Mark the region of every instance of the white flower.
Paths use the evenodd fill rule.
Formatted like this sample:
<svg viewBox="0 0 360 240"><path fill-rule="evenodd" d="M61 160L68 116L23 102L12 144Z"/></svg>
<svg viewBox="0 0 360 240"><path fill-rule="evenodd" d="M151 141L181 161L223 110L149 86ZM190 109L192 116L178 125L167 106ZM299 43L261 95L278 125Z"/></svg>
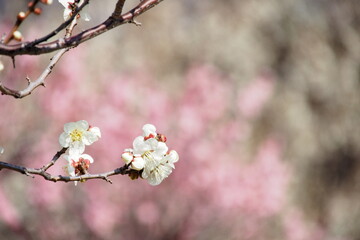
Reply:
<svg viewBox="0 0 360 240"><path fill-rule="evenodd" d="M143 127L143 135L135 138L133 142L133 149L125 149L122 158L125 163L129 165L131 169L139 171L140 176L148 181L151 185L156 185L160 184L163 180L171 174L173 169L175 168L174 163L178 161L179 157L176 151L172 150L173 151L168 152L168 148L166 144L166 138L164 135L156 133L156 129L154 125L150 124L145 124Z"/></svg>
<svg viewBox="0 0 360 240"><path fill-rule="evenodd" d="M88 169L90 164L94 162L93 158L89 155L88 154L74 155L70 155L64 154L63 157L68 163L66 166L67 172L70 176L76 176L81 174L81 172Z"/></svg>
<svg viewBox="0 0 360 240"><path fill-rule="evenodd" d="M82 175L87 173L87 169L89 168L90 164L94 162L93 158L90 155L86 154L77 155L79 154L72 155L68 155L66 154L62 157L67 161L67 165L64 168L65 171L68 175L73 176L77 176ZM75 182L75 186L77 183L78 182Z"/></svg>
<svg viewBox="0 0 360 240"><path fill-rule="evenodd" d="M59 142L62 147L69 148L69 155L79 155L83 153L85 149L85 145L89 145L93 143L99 139L101 135L99 128L95 127L89 127L89 124L84 120L80 120L82 121L66 123L64 126L64 131L59 138Z"/></svg>
<svg viewBox="0 0 360 240"><path fill-rule="evenodd" d="M149 153L144 156L146 163L144 169L142 173L142 178L146 179L150 183L149 184L154 186L159 184L173 172L171 171L175 168L174 163L178 161L179 157L176 151L174 150L162 157L162 159L158 160L152 156L152 153Z"/></svg>
<svg viewBox="0 0 360 240"><path fill-rule="evenodd" d="M60 4L62 4L65 9L64 8L64 12L63 16L65 21L69 19L70 18L72 13L72 9L71 5L73 5L75 1L76 0L58 0ZM91 17L84 11L83 13L81 16L82 19L86 21L90 21L91 19ZM83 9L84 10L84 7Z"/></svg>

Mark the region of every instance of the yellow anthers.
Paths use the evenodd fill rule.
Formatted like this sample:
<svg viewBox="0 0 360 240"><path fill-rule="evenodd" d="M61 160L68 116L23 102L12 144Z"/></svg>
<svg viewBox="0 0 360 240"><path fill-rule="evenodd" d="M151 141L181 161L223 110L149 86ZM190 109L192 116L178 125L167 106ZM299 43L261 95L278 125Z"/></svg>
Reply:
<svg viewBox="0 0 360 240"><path fill-rule="evenodd" d="M76 130L73 130L70 134L71 139L73 142L78 141L80 141L82 138L83 132L78 130L79 129L74 129Z"/></svg>

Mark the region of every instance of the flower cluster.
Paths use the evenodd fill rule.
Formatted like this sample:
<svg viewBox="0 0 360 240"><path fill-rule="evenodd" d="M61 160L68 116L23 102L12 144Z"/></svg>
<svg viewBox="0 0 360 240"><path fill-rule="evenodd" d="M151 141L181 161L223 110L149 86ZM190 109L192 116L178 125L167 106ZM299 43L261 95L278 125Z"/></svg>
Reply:
<svg viewBox="0 0 360 240"><path fill-rule="evenodd" d="M140 176L148 181L152 185L158 185L167 177L171 174L173 169L175 168L174 163L178 161L179 157L176 151L173 150L169 151L166 142L166 137L162 134L157 133L155 127L151 124L145 124L143 127L143 135L135 138L132 149L125 149L122 155L122 158L126 165L132 170L129 175L133 180Z"/></svg>
<svg viewBox="0 0 360 240"><path fill-rule="evenodd" d="M90 165L94 161L92 157L87 154L83 154L85 150L85 145L90 145L96 141L101 137L101 133L99 128L90 126L87 121L81 119L81 121L66 123L64 126L64 131L59 138L59 142L62 147L67 148L67 153L63 156L67 162L67 164L64 168L67 173L71 176L76 176L86 174L88 169Z"/></svg>

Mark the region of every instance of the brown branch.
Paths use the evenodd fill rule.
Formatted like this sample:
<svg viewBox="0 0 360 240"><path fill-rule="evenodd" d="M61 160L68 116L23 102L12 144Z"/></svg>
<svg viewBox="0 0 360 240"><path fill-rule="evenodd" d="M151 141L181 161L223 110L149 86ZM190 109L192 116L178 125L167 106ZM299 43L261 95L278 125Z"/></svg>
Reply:
<svg viewBox="0 0 360 240"><path fill-rule="evenodd" d="M144 0L131 10L126 13L122 14L119 18L110 17L104 22L92 28L86 30L72 37L68 38L62 38L52 42L40 44L33 46L31 42L23 43L19 44L11 45L0 44L0 55L12 56L28 54L26 55L37 55L52 52L57 50L76 46L99 35L104 33L111 29L119 26L126 23L130 23L134 22L134 18L142 14L158 4L164 0Z"/></svg>
<svg viewBox="0 0 360 240"><path fill-rule="evenodd" d="M52 72L52 70L56 64L60 59L69 49L70 48L65 48L67 49L61 49L55 56L51 58L51 60L49 64L36 81L31 81L27 76L28 86L24 89L19 91L11 89L3 85L1 81L0 82L0 91L2 95L9 95L14 97L15 98L22 98L31 94L34 89L40 86L44 86L45 88L45 80L48 75ZM70 37L74 28L76 25L76 18L73 18L71 24L67 27L65 37Z"/></svg>
<svg viewBox="0 0 360 240"><path fill-rule="evenodd" d="M6 169L18 172L24 174L28 176L35 177L32 175L37 175L41 176L46 180L56 182L64 182L85 181L91 179L102 179L112 184L112 182L108 177L115 175L124 175L128 174L134 170L129 169L129 165L124 165L123 167L117 168L111 171L102 173L94 174L89 174L89 173L78 176L72 176L52 175L46 171L52 166L53 166L60 156L66 152L67 148L63 148L56 153L51 161L47 164L40 168L29 168L22 166L12 164L0 161L0 170Z"/></svg>
<svg viewBox="0 0 360 240"><path fill-rule="evenodd" d="M131 170L128 167L128 165L124 165L123 167L117 168L111 171L97 174L86 174L78 176L70 176L56 175L52 175L46 171L44 167L50 165L48 164L41 168L29 168L0 161L0 170L3 169L7 169L11 170L33 177L32 175L37 175L41 176L46 180L56 182L66 182L83 181L91 179L102 179L110 183L112 183L112 182L109 178L110 176L117 175L124 175L128 174Z"/></svg>
<svg viewBox="0 0 360 240"><path fill-rule="evenodd" d="M57 152L49 163L45 165L41 168L39 169L44 172L48 170L51 166L53 166L60 156L66 152L67 148L62 148L61 150Z"/></svg>

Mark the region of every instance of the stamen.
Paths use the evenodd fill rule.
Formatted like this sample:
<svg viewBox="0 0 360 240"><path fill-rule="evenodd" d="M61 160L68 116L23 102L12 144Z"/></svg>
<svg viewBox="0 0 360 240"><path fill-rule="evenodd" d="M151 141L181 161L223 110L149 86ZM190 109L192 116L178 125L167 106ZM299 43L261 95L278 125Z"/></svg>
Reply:
<svg viewBox="0 0 360 240"><path fill-rule="evenodd" d="M79 141L82 139L83 132L78 130L79 129L77 129L73 130L70 134L70 135L72 142Z"/></svg>

